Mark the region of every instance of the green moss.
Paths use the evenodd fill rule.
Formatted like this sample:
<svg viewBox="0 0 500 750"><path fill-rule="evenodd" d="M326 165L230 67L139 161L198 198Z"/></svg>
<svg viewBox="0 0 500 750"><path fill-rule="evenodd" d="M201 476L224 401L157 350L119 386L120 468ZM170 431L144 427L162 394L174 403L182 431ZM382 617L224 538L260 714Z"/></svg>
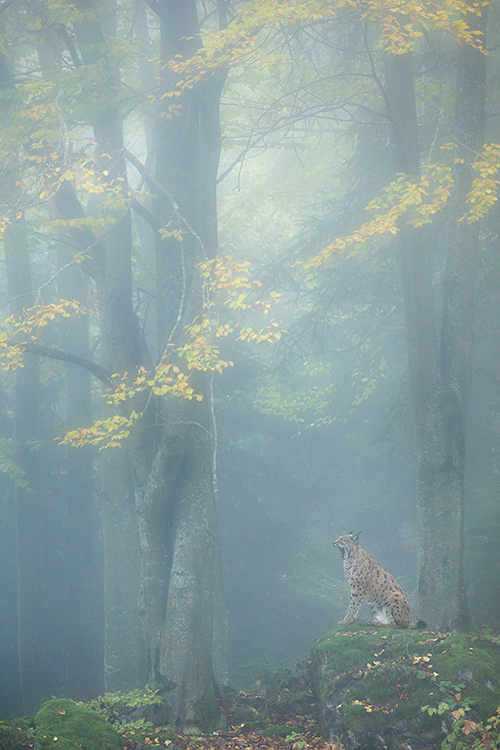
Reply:
<svg viewBox="0 0 500 750"><path fill-rule="evenodd" d="M56 699L44 703L35 718L35 739L43 750L80 750L83 746L93 750L123 750L125 742L108 721L91 709L68 699Z"/></svg>
<svg viewBox="0 0 500 750"><path fill-rule="evenodd" d="M466 686L463 690L464 697L469 698L475 710L482 720L495 713L500 701L500 646L496 643L484 639L462 635L451 635L436 646L435 655L433 661L440 680L465 682Z"/></svg>
<svg viewBox="0 0 500 750"><path fill-rule="evenodd" d="M399 725L418 726L420 733L438 738L443 719L451 725L452 712L460 708L471 708L470 718L485 719L494 714L500 702L500 645L492 638L484 638L463 634L454 635L414 631L395 631L369 628L356 632L344 628L326 635L318 641L312 652L312 668L320 705L330 711L334 705L335 720L342 730L363 733L383 732L384 728L394 728ZM430 712L421 710L424 705L434 709Z"/></svg>
<svg viewBox="0 0 500 750"><path fill-rule="evenodd" d="M212 733L217 727L220 721L220 709L219 704L215 696L213 683L211 680L203 696L196 704L194 708L194 724L204 733Z"/></svg>

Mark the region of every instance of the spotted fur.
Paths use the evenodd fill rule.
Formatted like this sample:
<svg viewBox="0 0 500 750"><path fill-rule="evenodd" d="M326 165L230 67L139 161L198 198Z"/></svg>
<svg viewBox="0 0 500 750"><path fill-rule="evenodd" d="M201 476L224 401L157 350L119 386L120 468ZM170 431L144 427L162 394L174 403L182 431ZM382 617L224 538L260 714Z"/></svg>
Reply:
<svg viewBox="0 0 500 750"><path fill-rule="evenodd" d="M366 551L361 548L358 541L359 536L352 533L340 537L332 544L340 550L343 560L344 573L351 589L349 606L345 618L338 624L349 624L354 622L363 600L366 599L371 611L372 620L369 624L377 626L384 626L400 628L416 628L425 627L425 623L421 621L409 621L410 608L406 595L397 580L380 566Z"/></svg>

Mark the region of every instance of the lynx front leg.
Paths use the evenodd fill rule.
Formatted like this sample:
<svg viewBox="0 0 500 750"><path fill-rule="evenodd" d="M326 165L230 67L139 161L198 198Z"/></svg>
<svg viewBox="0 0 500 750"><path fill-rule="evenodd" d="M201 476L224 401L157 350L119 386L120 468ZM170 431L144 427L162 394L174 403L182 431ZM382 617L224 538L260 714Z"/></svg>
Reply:
<svg viewBox="0 0 500 750"><path fill-rule="evenodd" d="M363 600L363 594L359 592L351 590L350 600L348 609L345 617L338 624L350 624L355 620Z"/></svg>

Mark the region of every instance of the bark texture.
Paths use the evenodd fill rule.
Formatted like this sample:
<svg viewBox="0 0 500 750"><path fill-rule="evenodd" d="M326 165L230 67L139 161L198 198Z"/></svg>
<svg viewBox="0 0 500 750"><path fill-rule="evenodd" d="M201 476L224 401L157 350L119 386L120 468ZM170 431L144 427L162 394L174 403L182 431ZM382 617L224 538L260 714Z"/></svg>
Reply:
<svg viewBox="0 0 500 750"><path fill-rule="evenodd" d="M423 229L401 225L399 236L401 272L406 324L410 378L417 427L418 449L417 517L418 521L418 590L421 616L431 628L445 630L468 630L470 621L463 578L463 542L464 478L467 406L473 353L474 295L478 246L478 225L458 221L466 210L466 197L472 181L471 164L482 143L484 112L485 57L480 50L462 44L458 51L456 98L456 139L465 162L456 169L445 274L443 279L444 299L440 322L436 318L429 249ZM419 148L411 53L386 59L385 78L385 97L391 129L392 158L394 173L402 173L417 178L419 171ZM484 26L485 21L484 17L471 16L469 21Z"/></svg>
<svg viewBox="0 0 500 750"><path fill-rule="evenodd" d="M142 564L140 600L150 681L165 691L170 719L180 727L193 720L196 706L213 680L225 680L224 617L217 519L213 486L208 393L205 374L199 372L194 381L195 390L204 397L202 402L167 398L156 407L160 427L156 452L148 473L140 463L135 467L137 504ZM201 312L203 304L202 285L195 264L215 255L217 243L216 198L215 189L220 148L219 101L225 74L201 82L181 95L179 116L166 118L170 99L166 97L155 123L154 140L156 164L154 213L159 226L181 229L183 241L156 234L156 279L159 359L169 352L170 346L184 343L185 326ZM160 19L162 59L164 65L176 55L189 58L199 46L197 11L194 0L180 4L176 2L147 3ZM176 86L177 80L165 67L165 93Z"/></svg>

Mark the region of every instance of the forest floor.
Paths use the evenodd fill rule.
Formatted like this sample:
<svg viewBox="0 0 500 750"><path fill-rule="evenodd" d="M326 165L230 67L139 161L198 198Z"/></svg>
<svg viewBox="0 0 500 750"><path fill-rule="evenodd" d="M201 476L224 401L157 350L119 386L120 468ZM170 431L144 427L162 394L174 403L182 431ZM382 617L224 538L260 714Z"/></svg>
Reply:
<svg viewBox="0 0 500 750"><path fill-rule="evenodd" d="M155 747L169 745L177 750L341 750L342 746L327 741L322 735L313 695L310 689L307 670L272 672L269 679L256 681L258 688L255 692L232 690L226 694L226 704L222 710L227 720L227 728L208 734L197 734L175 735L171 744L157 735L148 738L143 736L138 743L128 739L127 750L148 750Z"/></svg>
<svg viewBox="0 0 500 750"><path fill-rule="evenodd" d="M226 689L221 697L221 709L226 725L223 729L205 734L194 726L187 729L185 734L177 734L172 727L157 726L142 719L135 721L129 714L124 722L114 726L122 734L125 750L151 750L155 748L167 748L171 750L342 750L342 745L326 741L322 735L313 695L310 685L306 662L292 670L286 669L271 671L266 669L265 677L253 681L256 690ZM40 746L35 742L33 718L26 717L0 723L0 750L32 750ZM113 705L115 714L118 705L126 709L126 705L115 701ZM218 708L213 718L216 723L220 715ZM102 715L112 716L109 710Z"/></svg>
<svg viewBox="0 0 500 750"><path fill-rule="evenodd" d="M225 731L218 731L211 734L193 737L179 737L179 746L185 750L338 750L341 746L326 741L321 734L321 730L314 713L306 713L300 712L274 718L270 713L268 726L261 729L248 729L245 725L235 726L229 725Z"/></svg>

